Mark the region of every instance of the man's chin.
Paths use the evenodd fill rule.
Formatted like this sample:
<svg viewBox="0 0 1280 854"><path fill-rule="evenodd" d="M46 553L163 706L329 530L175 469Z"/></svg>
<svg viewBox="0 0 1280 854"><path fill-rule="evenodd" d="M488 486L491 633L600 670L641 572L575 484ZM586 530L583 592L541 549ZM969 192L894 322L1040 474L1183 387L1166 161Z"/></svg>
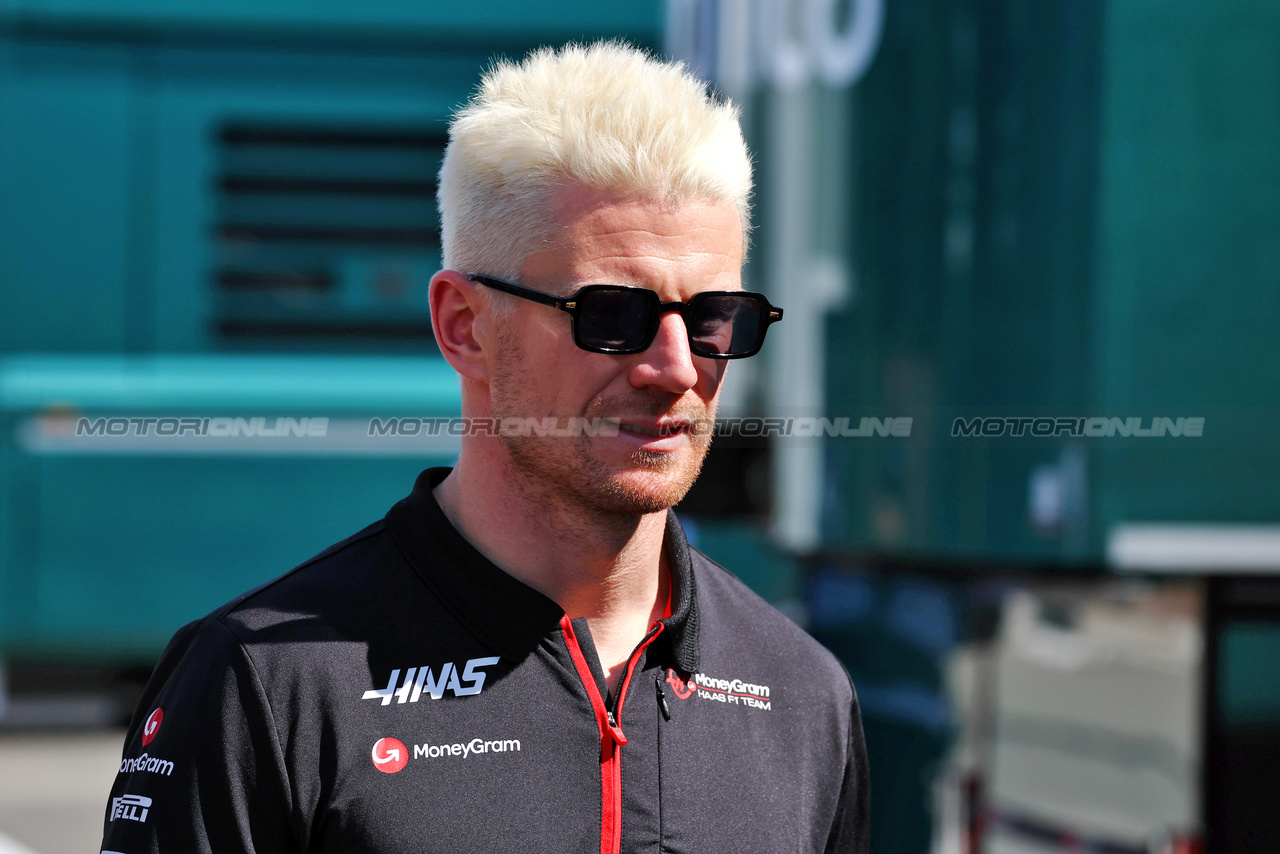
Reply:
<svg viewBox="0 0 1280 854"><path fill-rule="evenodd" d="M631 514L647 514L663 511L677 504L687 494L698 474L699 466L691 471L688 465L663 465L661 461L643 460L639 465L616 473L599 484L597 495L604 506L600 509L608 509L613 512Z"/></svg>
<svg viewBox="0 0 1280 854"><path fill-rule="evenodd" d="M635 489L624 485L612 484L605 484L595 497L596 509L609 514L623 516L641 516L665 511L679 502L687 491L678 489L664 490Z"/></svg>

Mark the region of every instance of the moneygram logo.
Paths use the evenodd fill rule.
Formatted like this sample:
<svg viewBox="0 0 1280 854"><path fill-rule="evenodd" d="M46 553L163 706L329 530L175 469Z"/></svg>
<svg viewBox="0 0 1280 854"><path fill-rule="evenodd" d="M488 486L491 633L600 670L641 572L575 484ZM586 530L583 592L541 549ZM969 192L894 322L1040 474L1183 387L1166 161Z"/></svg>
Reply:
<svg viewBox="0 0 1280 854"><path fill-rule="evenodd" d="M741 705L760 710L771 711L771 689L767 685L751 683L740 679L725 679L710 676L704 673L695 673L687 680L675 671L670 669L666 680L679 699L687 699L696 693L698 698L734 705Z"/></svg>
<svg viewBox="0 0 1280 854"><path fill-rule="evenodd" d="M374 745L372 751L372 761L375 768L384 773L391 774L397 773L405 767L409 758L409 753L405 744L397 739L388 737L379 739Z"/></svg>
<svg viewBox="0 0 1280 854"><path fill-rule="evenodd" d="M668 676L666 680L668 684L672 686L674 692L679 699L687 699L693 694L695 687L691 679L687 680L673 669L669 669Z"/></svg>
<svg viewBox="0 0 1280 854"><path fill-rule="evenodd" d="M429 760L454 758L467 759L474 756L503 753L518 753L523 749L520 739L487 739L476 737L469 741L446 744L414 744L411 757L415 760L425 759ZM398 739L387 737L377 740L372 751L372 762L377 769L388 774L397 773L405 767L410 757L409 751L405 744Z"/></svg>
<svg viewBox="0 0 1280 854"><path fill-rule="evenodd" d="M121 764L119 774L144 772L159 774L170 777L174 769L174 762L149 756L146 752L134 759L124 759Z"/></svg>
<svg viewBox="0 0 1280 854"><path fill-rule="evenodd" d="M148 746L156 736L159 728L163 719L163 712L161 708L157 707L151 714L146 721L143 728L142 741L143 746Z"/></svg>
<svg viewBox="0 0 1280 854"><path fill-rule="evenodd" d="M461 669L454 663L445 663L436 673L429 667L413 667L407 669L402 684L400 680L401 669L393 669L386 688L366 690L362 695L363 700L380 699L383 706L391 704L393 698L400 704L418 702L425 691L433 700L442 698L446 690L459 697L480 694L486 679L486 673L479 669L498 663L499 657L485 657L467 660Z"/></svg>
<svg viewBox="0 0 1280 854"><path fill-rule="evenodd" d="M422 758L431 759L451 757L459 757L465 759L471 756L493 753L520 752L522 747L519 739L507 739L487 740L477 737L468 742L460 742L451 744L437 745L426 743L414 746L414 759Z"/></svg>

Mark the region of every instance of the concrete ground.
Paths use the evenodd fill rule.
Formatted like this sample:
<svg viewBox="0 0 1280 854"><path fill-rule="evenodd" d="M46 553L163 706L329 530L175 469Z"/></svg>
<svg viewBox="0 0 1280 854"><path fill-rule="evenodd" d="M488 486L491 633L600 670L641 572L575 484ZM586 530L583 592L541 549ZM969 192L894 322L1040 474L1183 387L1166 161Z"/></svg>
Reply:
<svg viewBox="0 0 1280 854"><path fill-rule="evenodd" d="M95 854L99 852L108 793L119 767L124 730L105 730L26 732L0 732L0 854Z"/></svg>

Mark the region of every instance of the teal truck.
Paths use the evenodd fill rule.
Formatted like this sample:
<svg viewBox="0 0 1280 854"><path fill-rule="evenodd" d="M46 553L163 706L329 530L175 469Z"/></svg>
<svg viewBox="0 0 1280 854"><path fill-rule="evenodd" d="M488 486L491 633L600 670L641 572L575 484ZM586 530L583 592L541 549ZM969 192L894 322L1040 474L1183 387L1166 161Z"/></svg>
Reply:
<svg viewBox="0 0 1280 854"><path fill-rule="evenodd" d="M409 490L419 469L452 461L457 437L387 435L389 419L446 419L460 412L456 379L433 347L426 288L440 261L435 184L448 118L494 55L518 56L539 44L617 35L657 49L663 14L657 3L485 3L23 2L0 2L0 587L0 659L146 665L178 626L373 521Z"/></svg>

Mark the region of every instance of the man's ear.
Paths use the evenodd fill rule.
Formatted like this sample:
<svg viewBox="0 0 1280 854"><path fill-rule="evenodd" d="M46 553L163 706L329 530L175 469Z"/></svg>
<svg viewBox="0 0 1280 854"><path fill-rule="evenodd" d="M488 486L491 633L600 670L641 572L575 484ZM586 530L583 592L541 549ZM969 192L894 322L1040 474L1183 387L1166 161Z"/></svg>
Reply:
<svg viewBox="0 0 1280 854"><path fill-rule="evenodd" d="M429 296L430 314L435 338L442 355L462 377L484 381L488 379L487 355L484 350L492 342L482 331L487 312L481 296L476 292L476 286L457 271L441 270L434 275L430 283Z"/></svg>

